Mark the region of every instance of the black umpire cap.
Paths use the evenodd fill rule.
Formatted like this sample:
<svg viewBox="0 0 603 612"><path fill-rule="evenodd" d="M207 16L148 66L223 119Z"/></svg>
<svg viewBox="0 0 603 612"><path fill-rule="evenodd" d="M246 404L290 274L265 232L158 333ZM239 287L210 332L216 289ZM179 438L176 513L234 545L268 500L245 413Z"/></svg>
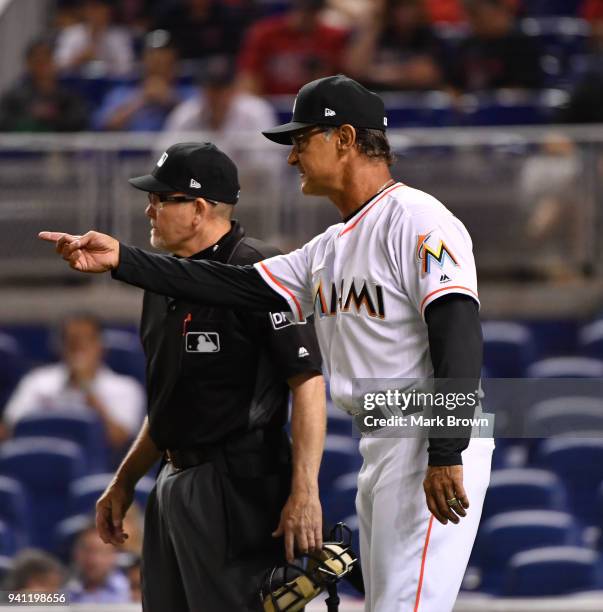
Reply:
<svg viewBox="0 0 603 612"><path fill-rule="evenodd" d="M181 192L193 197L200 197L233 205L237 203L240 190L237 167L229 157L212 143L187 142L172 145L162 154L151 174L128 179L131 185L146 192L165 193Z"/></svg>
<svg viewBox="0 0 603 612"><path fill-rule="evenodd" d="M306 84L298 92L293 109L293 116L290 122L261 132L269 139L277 143L287 145L291 144L291 134L303 128L317 125L337 127L346 123L358 128L385 130L388 125L383 100L375 93L370 91L354 80L341 74L319 79Z"/></svg>

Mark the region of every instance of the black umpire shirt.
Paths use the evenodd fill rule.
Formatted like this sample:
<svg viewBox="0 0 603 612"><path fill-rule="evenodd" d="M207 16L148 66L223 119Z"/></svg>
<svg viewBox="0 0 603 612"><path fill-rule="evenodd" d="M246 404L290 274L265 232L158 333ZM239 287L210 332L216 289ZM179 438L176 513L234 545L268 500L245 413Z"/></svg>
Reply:
<svg viewBox="0 0 603 612"><path fill-rule="evenodd" d="M301 325L290 324L283 313L256 312L210 307L145 291L141 324L141 337L145 352L149 426L151 438L159 449L187 449L216 443L254 429L283 427L287 417L288 391L287 379L297 374L321 371L320 353L312 322ZM190 258L242 265L252 264L280 253L277 249L245 235L242 227L233 220L231 230L214 245Z"/></svg>

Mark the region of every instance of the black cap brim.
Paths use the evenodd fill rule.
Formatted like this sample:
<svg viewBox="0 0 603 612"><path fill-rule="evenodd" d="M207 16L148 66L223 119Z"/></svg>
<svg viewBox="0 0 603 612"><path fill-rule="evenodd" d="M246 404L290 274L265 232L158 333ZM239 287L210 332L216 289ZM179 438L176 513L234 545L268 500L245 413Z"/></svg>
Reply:
<svg viewBox="0 0 603 612"><path fill-rule="evenodd" d="M177 191L168 185L157 180L152 174L131 178L129 179L129 183L136 188L146 192L167 193Z"/></svg>
<svg viewBox="0 0 603 612"><path fill-rule="evenodd" d="M304 128L309 127L315 124L309 123L305 123L293 121L261 132L262 134L270 140L278 144L287 145L291 145L291 134Z"/></svg>

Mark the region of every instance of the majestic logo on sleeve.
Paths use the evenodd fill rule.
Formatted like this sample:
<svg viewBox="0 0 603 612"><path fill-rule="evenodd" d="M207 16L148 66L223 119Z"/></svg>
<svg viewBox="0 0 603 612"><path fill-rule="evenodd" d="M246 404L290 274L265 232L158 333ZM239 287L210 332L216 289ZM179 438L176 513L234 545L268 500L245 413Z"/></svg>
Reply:
<svg viewBox="0 0 603 612"><path fill-rule="evenodd" d="M439 244L436 247L428 243L431 233L418 236L416 252L417 260L421 266L421 271L423 276L429 274L431 267L431 262L434 261L442 270L447 259L451 261L457 268L459 264L452 252L442 240L439 240ZM446 278L443 282L450 279Z"/></svg>
<svg viewBox="0 0 603 612"><path fill-rule="evenodd" d="M383 290L382 286L363 281L359 289L353 280L345 290L346 282L343 278L338 287L335 283L331 283L330 289L324 290L322 279L314 288L314 306L320 317L336 315L338 311L343 313L354 312L358 314L365 312L369 317L385 319L385 311Z"/></svg>

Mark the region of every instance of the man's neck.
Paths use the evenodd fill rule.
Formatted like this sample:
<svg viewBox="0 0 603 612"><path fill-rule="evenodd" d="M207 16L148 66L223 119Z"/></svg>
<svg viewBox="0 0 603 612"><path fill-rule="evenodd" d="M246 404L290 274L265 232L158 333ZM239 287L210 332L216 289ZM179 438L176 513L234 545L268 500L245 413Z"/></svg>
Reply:
<svg viewBox="0 0 603 612"><path fill-rule="evenodd" d="M172 252L176 255L187 258L200 252L217 243L223 236L229 232L232 226L229 220L224 219L217 222L213 223L179 248Z"/></svg>
<svg viewBox="0 0 603 612"><path fill-rule="evenodd" d="M360 166L344 173L340 185L327 196L338 209L343 219L349 216L379 192L394 182L388 166L383 163L371 163Z"/></svg>

